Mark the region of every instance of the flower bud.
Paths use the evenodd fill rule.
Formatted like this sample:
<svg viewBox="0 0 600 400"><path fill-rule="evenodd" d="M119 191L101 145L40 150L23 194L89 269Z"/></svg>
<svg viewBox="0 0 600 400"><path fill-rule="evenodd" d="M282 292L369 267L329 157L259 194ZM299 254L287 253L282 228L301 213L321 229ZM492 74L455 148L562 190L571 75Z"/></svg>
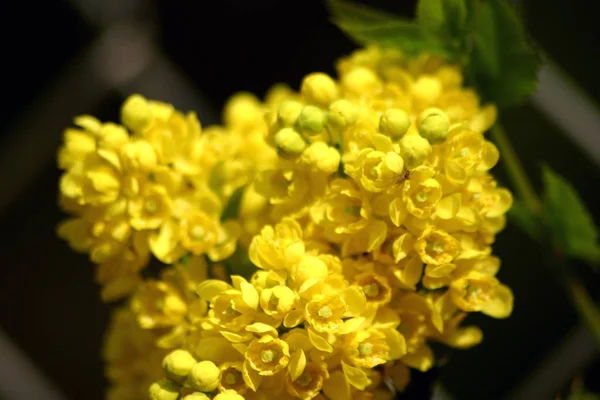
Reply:
<svg viewBox="0 0 600 400"><path fill-rule="evenodd" d="M428 157L432 150L430 143L424 138L416 134L410 134L404 136L399 142L403 159L409 168L413 168L419 165Z"/></svg>
<svg viewBox="0 0 600 400"><path fill-rule="evenodd" d="M414 100L422 106L426 106L432 104L437 101L442 92L442 88L441 84L439 80L433 77L429 76L422 76L414 83L412 89L412 93Z"/></svg>
<svg viewBox="0 0 600 400"><path fill-rule="evenodd" d="M210 400L210 396L209 398L205 393L199 392L194 392L183 397L182 400Z"/></svg>
<svg viewBox="0 0 600 400"><path fill-rule="evenodd" d="M190 353L184 350L175 350L166 356L163 360L163 369L166 377L177 383L183 383L186 379L191 369L196 363L196 361Z"/></svg>
<svg viewBox="0 0 600 400"><path fill-rule="evenodd" d="M323 130L326 123L326 115L320 108L313 106L308 105L304 107L301 112L298 119L298 125L301 130L314 134L321 132Z"/></svg>
<svg viewBox="0 0 600 400"><path fill-rule="evenodd" d="M170 381L165 379L160 381L155 382L150 386L149 391L149 396L151 400L177 400L179 397L179 387L174 383Z"/></svg>
<svg viewBox="0 0 600 400"><path fill-rule="evenodd" d="M447 114L437 109L428 109L423 112L420 118L421 122L419 128L419 134L423 137L428 140L430 144L440 144L444 142L448 136L449 126L449 120Z"/></svg>
<svg viewBox="0 0 600 400"><path fill-rule="evenodd" d="M233 390L227 390L217 395L212 399L214 400L244 400L244 397L240 395L236 392Z"/></svg>
<svg viewBox="0 0 600 400"><path fill-rule="evenodd" d="M393 138L400 138L404 136L408 129L410 125L410 120L408 114L404 111L399 109L395 109L391 108L386 110L382 115L380 119L379 127L379 131Z"/></svg>
<svg viewBox="0 0 600 400"><path fill-rule="evenodd" d="M343 89L351 94L358 96L363 94L372 92L381 86L381 82L373 70L363 67L357 67L352 70L342 78L342 85Z"/></svg>
<svg viewBox="0 0 600 400"><path fill-rule="evenodd" d="M121 119L124 125L132 131L137 132L141 132L150 122L152 118L152 111L147 101L142 95L135 94L128 97L121 109Z"/></svg>
<svg viewBox="0 0 600 400"><path fill-rule="evenodd" d="M124 168L129 172L149 172L155 169L157 165L157 156L153 146L148 142L141 140L127 142L121 151L121 158Z"/></svg>
<svg viewBox="0 0 600 400"><path fill-rule="evenodd" d="M301 85L301 94L307 102L323 106L327 106L338 97L338 90L335 81L325 73L312 73L305 77Z"/></svg>
<svg viewBox="0 0 600 400"><path fill-rule="evenodd" d="M193 389L203 392L209 392L216 389L220 380L220 370L212 361L202 361L195 364L190 371L188 376L187 383Z"/></svg>
<svg viewBox="0 0 600 400"><path fill-rule="evenodd" d="M340 156L339 151L323 142L314 142L306 149L302 155L302 162L320 171L331 174L337 171L340 163Z"/></svg>
<svg viewBox="0 0 600 400"><path fill-rule="evenodd" d="M276 147L284 153L290 155L297 155L301 153L305 149L306 145L305 141L302 137L297 131L292 128L284 128L275 133L274 140Z"/></svg>
<svg viewBox="0 0 600 400"><path fill-rule="evenodd" d="M329 115L328 120L334 127L340 128L353 123L356 119L356 112L354 106L350 101L341 99L334 102L330 105L329 110Z"/></svg>
<svg viewBox="0 0 600 400"><path fill-rule="evenodd" d="M294 125L298 119L303 107L301 103L294 101L285 101L279 105L277 114L277 118L280 125L285 127Z"/></svg>

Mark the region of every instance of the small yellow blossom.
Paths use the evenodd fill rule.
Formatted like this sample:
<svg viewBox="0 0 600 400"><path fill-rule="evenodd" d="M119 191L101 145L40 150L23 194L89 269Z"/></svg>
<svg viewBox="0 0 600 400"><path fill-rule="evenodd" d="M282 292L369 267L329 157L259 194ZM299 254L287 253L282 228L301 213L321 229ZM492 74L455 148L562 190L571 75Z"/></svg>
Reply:
<svg viewBox="0 0 600 400"><path fill-rule="evenodd" d="M306 319L317 332L333 332L342 326L342 318L347 311L347 306L345 302L341 297L335 295L331 295L322 298L314 300L306 304Z"/></svg>
<svg viewBox="0 0 600 400"><path fill-rule="evenodd" d="M288 344L280 339L276 339L268 335L266 335L261 338L250 343L245 356L247 361L252 369L256 371L262 376L273 376L288 365L290 357Z"/></svg>
<svg viewBox="0 0 600 400"><path fill-rule="evenodd" d="M316 397L321 392L325 379L326 381L329 377L328 369L326 364L317 362L311 362L306 365L302 373L295 379L292 379L289 375L286 383L286 387L289 394L297 398L308 400Z"/></svg>

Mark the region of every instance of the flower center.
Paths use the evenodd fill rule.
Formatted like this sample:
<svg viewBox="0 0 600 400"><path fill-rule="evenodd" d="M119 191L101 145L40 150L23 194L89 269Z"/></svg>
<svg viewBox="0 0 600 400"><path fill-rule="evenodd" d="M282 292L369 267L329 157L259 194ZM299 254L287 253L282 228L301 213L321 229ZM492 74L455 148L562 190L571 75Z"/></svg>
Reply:
<svg viewBox="0 0 600 400"><path fill-rule="evenodd" d="M380 292L379 287L376 283L371 283L364 286L363 287L363 291L367 297L376 297L379 293Z"/></svg>
<svg viewBox="0 0 600 400"><path fill-rule="evenodd" d="M367 356L372 354L373 350L373 345L370 343L360 343L358 347L359 353L363 356Z"/></svg>
<svg viewBox="0 0 600 400"><path fill-rule="evenodd" d="M157 202L151 199L147 199L144 204L144 208L148 213L153 214L157 212L158 210L158 206Z"/></svg>
<svg viewBox="0 0 600 400"><path fill-rule="evenodd" d="M306 386L310 384L312 380L312 377L307 373L303 373L296 381L297 383L302 386Z"/></svg>
<svg viewBox="0 0 600 400"><path fill-rule="evenodd" d="M361 208L361 206L347 206L344 208L344 212L349 215L356 217L360 216Z"/></svg>
<svg viewBox="0 0 600 400"><path fill-rule="evenodd" d="M423 192L418 192L416 196L416 200L421 203L425 202L427 199L427 193Z"/></svg>
<svg viewBox="0 0 600 400"><path fill-rule="evenodd" d="M468 157L470 154L470 149L466 147L464 148L460 151L460 155L463 157Z"/></svg>
<svg viewBox="0 0 600 400"><path fill-rule="evenodd" d="M333 314L331 308L327 306L322 306L317 312L318 315L323 318L330 318L332 315Z"/></svg>
<svg viewBox="0 0 600 400"><path fill-rule="evenodd" d="M195 240L199 240L203 239L205 235L205 231L203 227L199 226L194 226L192 229L191 233L193 237Z"/></svg>
<svg viewBox="0 0 600 400"><path fill-rule="evenodd" d="M233 385L237 382L237 378L236 378L235 374L230 372L225 377L225 382L229 385Z"/></svg>
<svg viewBox="0 0 600 400"><path fill-rule="evenodd" d="M431 243L427 246L429 251L431 251L437 254L439 254L443 253L444 249L444 243L439 241L434 241L436 242Z"/></svg>
<svg viewBox="0 0 600 400"><path fill-rule="evenodd" d="M266 364L272 362L277 356L277 352L269 349L270 350L266 350L262 351L261 356L261 361Z"/></svg>

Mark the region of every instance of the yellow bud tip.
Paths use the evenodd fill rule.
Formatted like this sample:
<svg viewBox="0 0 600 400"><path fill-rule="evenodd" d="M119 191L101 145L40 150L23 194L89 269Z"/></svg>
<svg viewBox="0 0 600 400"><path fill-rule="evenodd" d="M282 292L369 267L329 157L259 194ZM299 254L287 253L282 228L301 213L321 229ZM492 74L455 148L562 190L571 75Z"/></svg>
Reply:
<svg viewBox="0 0 600 400"><path fill-rule="evenodd" d="M403 159L405 160L409 168L413 168L421 164L428 157L432 150L432 148L428 140L417 134L410 134L404 136L399 142Z"/></svg>
<svg viewBox="0 0 600 400"><path fill-rule="evenodd" d="M216 389L220 380L220 370L212 361L202 361L195 364L190 371L188 376L187 383L192 389L204 392L210 392Z"/></svg>
<svg viewBox="0 0 600 400"><path fill-rule="evenodd" d="M177 400L179 397L179 387L175 383L165 379L154 383L150 386L149 391L149 396L151 400Z"/></svg>
<svg viewBox="0 0 600 400"><path fill-rule="evenodd" d="M223 392L216 395L213 399L214 400L244 400L244 397L240 395L233 390L227 390Z"/></svg>
<svg viewBox="0 0 600 400"><path fill-rule="evenodd" d="M277 116L279 124L284 127L293 126L296 122L302 110L303 106L301 103L294 101L284 101L278 108Z"/></svg>
<svg viewBox="0 0 600 400"><path fill-rule="evenodd" d="M430 144L440 144L444 142L448 136L449 126L449 120L447 114L438 109L428 109L423 112L420 117L421 122L419 128L419 134L423 137L428 140Z"/></svg>
<svg viewBox="0 0 600 400"><path fill-rule="evenodd" d="M292 128L284 128L275 133L274 140L276 147L284 153L290 155L297 155L303 152L306 147L306 143L300 134Z"/></svg>
<svg viewBox="0 0 600 400"><path fill-rule="evenodd" d="M196 363L196 361L190 353L184 350L175 350L166 356L163 360L163 367L166 377L177 383L183 383L187 377L189 372Z"/></svg>
<svg viewBox="0 0 600 400"><path fill-rule="evenodd" d="M124 125L133 131L142 131L150 122L152 118L152 111L147 101L142 95L134 94L127 98L121 109L121 119Z"/></svg>
<svg viewBox="0 0 600 400"><path fill-rule="evenodd" d="M350 101L341 99L334 102L330 105L329 110L328 122L335 127L340 128L351 124L355 122L356 116L356 111L354 105Z"/></svg>
<svg viewBox="0 0 600 400"><path fill-rule="evenodd" d="M379 131L384 134L388 135L393 138L400 138L404 136L410 126L410 120L409 116L405 111L398 109L387 109L382 115L380 119L379 127Z"/></svg>
<svg viewBox="0 0 600 400"><path fill-rule="evenodd" d="M315 134L320 132L323 130L326 123L326 114L318 107L309 105L304 107L301 112L298 119L298 125L301 130L311 133Z"/></svg>
<svg viewBox="0 0 600 400"><path fill-rule="evenodd" d="M305 77L301 85L301 93L305 100L309 103L315 104L323 106L327 106L338 97L338 91L337 86L334 80L326 74L322 73L312 73Z"/></svg>
<svg viewBox="0 0 600 400"><path fill-rule="evenodd" d="M210 396L209 398L206 394L199 392L195 392L190 394L189 394L182 398L182 400L210 400Z"/></svg>

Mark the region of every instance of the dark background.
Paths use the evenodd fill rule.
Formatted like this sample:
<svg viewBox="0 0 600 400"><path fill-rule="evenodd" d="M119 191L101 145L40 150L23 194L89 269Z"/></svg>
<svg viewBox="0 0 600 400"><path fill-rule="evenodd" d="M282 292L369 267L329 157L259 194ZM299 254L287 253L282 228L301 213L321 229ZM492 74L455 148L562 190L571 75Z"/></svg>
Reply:
<svg viewBox="0 0 600 400"><path fill-rule="evenodd" d="M36 110L43 110L51 92L63 92L63 98L77 99L95 88L94 74L75 85L60 87L61 77L83 63L83 54L102 32L67 0L23 1L10 0L2 3L3 22L0 26L0 44L2 51L2 97L0 111L0 144L1 178L21 185L0 188L6 206L0 209L0 305L0 326L69 399L102 399L105 382L99 353L110 308L100 303L92 267L85 256L77 255L55 237L55 226L63 216L56 205L58 174L53 156L61 138L61 131L77 113L89 113L106 120L116 120L125 90L110 89L90 108L80 101L52 104L51 111L37 115ZM144 26L151 23L154 40L175 68L188 77L187 88L207 99L207 110L219 110L228 96L243 89L261 96L272 83L285 82L297 89L304 74L320 70L334 75L334 61L356 47L329 22L326 9L319 0L239 0L205 1L165 0L143 5L133 16ZM508 226L498 239L494 249L504 262L499 278L511 286L515 294L515 310L511 319L499 321L475 314L470 320L484 328L485 340L479 347L468 351L454 351L441 377L445 387L458 399L502 399L534 370L575 326L576 318L554 277L543 262L541 249L514 227ZM600 96L600 31L589 1L549 2L545 0L527 0L520 6L531 34L543 49L581 85L596 102ZM568 178L580 191L596 220L600 221L599 167L531 105L507 111L505 125L535 184L539 186L539 167L542 159ZM408 16L413 16L415 1L363 1ZM11 161L11 145L21 134L32 155ZM26 174L28 164L42 165L34 173ZM191 106L167 91L183 109ZM217 122L219 116L206 111L208 122ZM501 164L495 173L506 184ZM37 158L42 150L46 158Z"/></svg>

